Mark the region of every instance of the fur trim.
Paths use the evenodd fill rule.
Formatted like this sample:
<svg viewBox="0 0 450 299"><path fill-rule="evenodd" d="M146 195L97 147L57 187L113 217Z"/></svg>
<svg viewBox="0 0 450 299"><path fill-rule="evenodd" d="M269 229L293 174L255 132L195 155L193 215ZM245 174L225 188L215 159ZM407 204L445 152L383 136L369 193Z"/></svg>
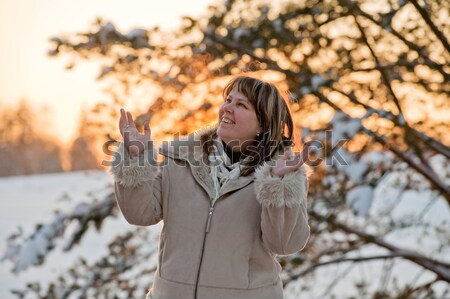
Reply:
<svg viewBox="0 0 450 299"><path fill-rule="evenodd" d="M269 164L265 164L257 168L255 172L255 188L257 199L263 206L285 207L295 207L306 203L307 193L307 186L308 182L304 167L303 167L296 171L286 174L283 178L271 175L271 167Z"/></svg>
<svg viewBox="0 0 450 299"><path fill-rule="evenodd" d="M159 150L161 155L175 159L183 160L187 161L191 164L195 164L202 161L203 157L203 146L206 141L213 138L215 136L217 129L217 125L211 125L213 126L208 126L196 131L189 135L176 139L172 141L163 143Z"/></svg>
<svg viewBox="0 0 450 299"><path fill-rule="evenodd" d="M122 142L121 142L114 155L114 160L110 169L111 174L113 174L115 181L126 187L131 187L129 188L137 187L143 184L143 183L151 181L156 175L158 171L157 162L157 156L156 152L152 147L151 152L147 150L138 157L130 157L127 150L126 151Z"/></svg>

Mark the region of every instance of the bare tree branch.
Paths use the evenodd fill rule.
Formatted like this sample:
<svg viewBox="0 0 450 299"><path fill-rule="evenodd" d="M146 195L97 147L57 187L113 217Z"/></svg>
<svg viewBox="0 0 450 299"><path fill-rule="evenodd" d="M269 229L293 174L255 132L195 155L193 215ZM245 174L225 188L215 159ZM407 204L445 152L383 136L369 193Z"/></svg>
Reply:
<svg viewBox="0 0 450 299"><path fill-rule="evenodd" d="M368 129L361 125L361 130L368 135L373 137L376 141L383 145L389 150L402 160L408 164L409 166L417 171L427 178L434 187L444 196L450 206L450 190L448 186L432 171L429 168L415 162L412 157L403 151L399 149L394 145L388 141L386 137L380 136L375 132ZM350 117L349 115L345 113L342 109L332 102L320 92L316 91L314 94L319 97L322 102L327 103L331 107L337 111L340 111Z"/></svg>
<svg viewBox="0 0 450 299"><path fill-rule="evenodd" d="M369 243L372 243L389 250L394 254L402 257L434 273L438 276L438 279L450 282L450 264L435 260L427 257L417 252L399 248L383 240L379 237L369 234L339 222L332 216L324 216L314 211L310 211L310 215L318 220L327 222L328 224L341 230L347 233L355 234L363 240Z"/></svg>
<svg viewBox="0 0 450 299"><path fill-rule="evenodd" d="M416 293L422 290L429 290L431 286L435 283L439 281L439 279L437 278L428 282L416 287L411 289L405 293L405 296L408 297L415 293Z"/></svg>
<svg viewBox="0 0 450 299"><path fill-rule="evenodd" d="M284 286L291 282L296 280L301 277L306 275L311 272L320 267L326 266L339 263L343 263L347 262L356 263L368 261L392 259L400 257L406 257L401 253L396 253L392 252L394 253L384 255L380 255L360 257L350 258L343 257L332 260L325 262L312 264L303 269L298 273L290 275L288 279L283 282Z"/></svg>
<svg viewBox="0 0 450 299"><path fill-rule="evenodd" d="M403 125L407 127L407 122L403 115L402 108L400 104L399 100L395 92L392 87L391 82L386 72L383 68L377 66L381 66L379 59L373 48L370 44L368 40L364 30L358 21L356 16L353 14L354 21L358 28L361 35L362 40L369 50L376 64L376 68L381 75L382 80L389 91L391 95L395 105L397 108L399 113L396 117L398 118L398 122Z"/></svg>

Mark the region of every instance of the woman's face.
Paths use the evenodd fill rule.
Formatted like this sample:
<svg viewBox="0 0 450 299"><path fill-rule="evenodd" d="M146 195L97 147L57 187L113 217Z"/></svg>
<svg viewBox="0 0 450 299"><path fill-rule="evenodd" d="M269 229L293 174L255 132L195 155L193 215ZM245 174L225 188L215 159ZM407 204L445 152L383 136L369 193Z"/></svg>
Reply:
<svg viewBox="0 0 450 299"><path fill-rule="evenodd" d="M217 132L219 137L234 151L242 151L246 149L241 146L249 145L249 143L245 141L255 140L256 135L262 131L257 117L255 108L254 107L245 95L238 91L234 88L225 100L224 104L219 108L219 118L218 120L219 124Z"/></svg>

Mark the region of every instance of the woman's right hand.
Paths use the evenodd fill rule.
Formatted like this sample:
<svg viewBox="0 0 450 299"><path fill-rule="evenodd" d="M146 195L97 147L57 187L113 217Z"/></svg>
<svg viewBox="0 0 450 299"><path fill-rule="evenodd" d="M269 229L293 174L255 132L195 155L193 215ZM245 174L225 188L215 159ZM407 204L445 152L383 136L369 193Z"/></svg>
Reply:
<svg viewBox="0 0 450 299"><path fill-rule="evenodd" d="M126 111L121 107L120 112L119 129L124 141L124 147L127 149L130 156L137 156L141 154L146 150L151 139L151 132L148 121L144 123L144 132L143 134L138 131L134 123L131 113Z"/></svg>

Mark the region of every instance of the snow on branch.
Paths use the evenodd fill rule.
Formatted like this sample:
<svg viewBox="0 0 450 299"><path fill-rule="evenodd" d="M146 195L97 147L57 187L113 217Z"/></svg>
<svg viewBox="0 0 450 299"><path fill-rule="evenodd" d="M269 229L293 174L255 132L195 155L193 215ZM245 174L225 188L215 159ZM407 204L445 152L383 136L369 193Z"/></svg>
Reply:
<svg viewBox="0 0 450 299"><path fill-rule="evenodd" d="M335 217L331 217L317 213L311 210L310 215L318 220L323 221L349 234L354 234L366 242L375 244L392 252L394 255L399 256L421 266L426 269L436 274L440 280L450 282L450 264L443 261L436 260L432 258L425 256L415 251L400 248L382 239L381 237L373 235L355 228L351 227L346 224L337 221Z"/></svg>
<svg viewBox="0 0 450 299"><path fill-rule="evenodd" d="M52 221L46 224L37 226L34 232L23 240L20 235L15 235L10 237L7 242L7 248L1 260L2 262L8 260L14 263L13 272L18 273L32 266L39 265L43 263L46 257L55 247L58 238L61 238L69 224L76 220L78 226L71 234L67 243L63 249L67 251L80 241L84 234L89 228L89 223L93 222L98 230L104 219L112 214L112 210L116 209L114 195L110 194L101 201L90 203L80 203L69 213L57 213Z"/></svg>

